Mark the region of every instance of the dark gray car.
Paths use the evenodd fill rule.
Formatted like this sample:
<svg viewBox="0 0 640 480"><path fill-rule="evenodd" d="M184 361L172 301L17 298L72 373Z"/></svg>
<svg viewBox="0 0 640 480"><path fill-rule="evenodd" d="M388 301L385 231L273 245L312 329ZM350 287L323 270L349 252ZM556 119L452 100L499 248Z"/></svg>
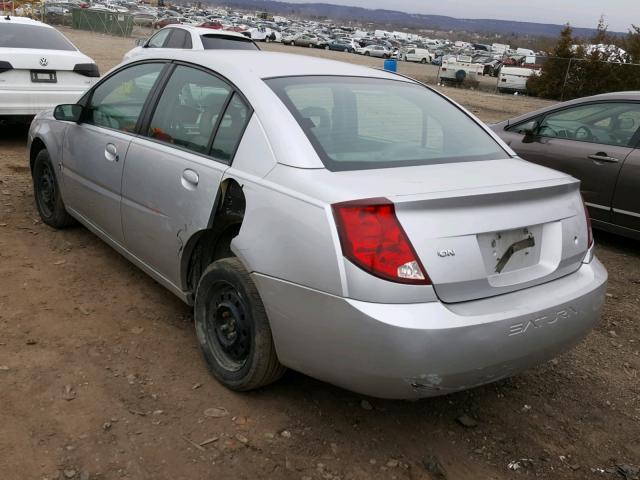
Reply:
<svg viewBox="0 0 640 480"><path fill-rule="evenodd" d="M588 97L559 104L490 126L514 150L524 159L568 173L582 181L581 190L595 227L640 240L640 110L640 92L621 92Z"/></svg>

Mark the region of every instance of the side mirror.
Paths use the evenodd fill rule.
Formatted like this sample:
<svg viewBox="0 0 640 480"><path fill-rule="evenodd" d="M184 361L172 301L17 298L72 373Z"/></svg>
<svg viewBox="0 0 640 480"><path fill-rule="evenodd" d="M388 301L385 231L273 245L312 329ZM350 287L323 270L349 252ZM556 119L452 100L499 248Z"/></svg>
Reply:
<svg viewBox="0 0 640 480"><path fill-rule="evenodd" d="M145 47L147 42L147 40L145 39L138 39L135 41L135 45L139 47Z"/></svg>
<svg viewBox="0 0 640 480"><path fill-rule="evenodd" d="M62 121L66 121L78 123L82 115L83 109L82 105L76 104L63 104L55 107L53 115L56 120Z"/></svg>
<svg viewBox="0 0 640 480"><path fill-rule="evenodd" d="M522 141L524 143L533 143L536 139L537 135L536 134L536 129L534 128L528 128L521 131L524 135L524 137Z"/></svg>

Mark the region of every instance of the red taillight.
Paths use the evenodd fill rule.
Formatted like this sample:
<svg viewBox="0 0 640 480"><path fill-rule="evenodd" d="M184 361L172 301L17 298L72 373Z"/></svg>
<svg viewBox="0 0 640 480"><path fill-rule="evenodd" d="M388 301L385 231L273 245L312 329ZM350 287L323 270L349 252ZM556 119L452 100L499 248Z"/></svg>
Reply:
<svg viewBox="0 0 640 480"><path fill-rule="evenodd" d="M427 285L431 283L405 232L396 217L394 205L388 199L380 198L334 204L333 209L344 256L362 269L380 278L401 283Z"/></svg>
<svg viewBox="0 0 640 480"><path fill-rule="evenodd" d="M588 243L588 248L591 248L594 244L594 238L593 236L592 225L589 212L587 207L586 204L583 198L583 203L586 220L587 227Z"/></svg>

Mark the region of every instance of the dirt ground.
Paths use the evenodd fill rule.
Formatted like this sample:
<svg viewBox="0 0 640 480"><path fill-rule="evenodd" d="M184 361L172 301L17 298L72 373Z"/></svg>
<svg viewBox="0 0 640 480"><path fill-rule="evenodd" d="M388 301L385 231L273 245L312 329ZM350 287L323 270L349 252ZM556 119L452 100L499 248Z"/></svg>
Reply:
<svg viewBox="0 0 640 480"><path fill-rule="evenodd" d="M512 379L459 394L416 402L371 400L291 372L274 386L248 394L230 393L211 378L200 355L191 321L191 310L82 227L56 232L40 223L34 206L25 145L27 128L0 126L0 479L5 480L46 479L377 479L631 479L640 461L640 255L639 243L596 232L597 253L610 272L609 294L602 322L575 350ZM546 102L520 97L489 95L449 88L445 91L489 122L538 108ZM68 36L105 71L119 61L133 41L70 31Z"/></svg>

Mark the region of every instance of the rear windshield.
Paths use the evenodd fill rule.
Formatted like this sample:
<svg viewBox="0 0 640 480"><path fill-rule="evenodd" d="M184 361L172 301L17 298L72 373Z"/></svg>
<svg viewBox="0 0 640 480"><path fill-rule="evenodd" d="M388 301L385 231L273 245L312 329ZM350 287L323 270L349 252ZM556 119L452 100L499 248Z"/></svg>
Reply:
<svg viewBox="0 0 640 480"><path fill-rule="evenodd" d="M367 78L322 76L318 77L290 77L270 79L266 82L286 105L303 129L327 168L333 171L368 169L510 158L494 139L465 113L437 94L420 85L402 81Z"/></svg>
<svg viewBox="0 0 640 480"><path fill-rule="evenodd" d="M52 50L60 50L75 51L76 49L63 35L53 28L32 25L18 24L20 23L13 24L3 21L0 25L0 47L9 48L41 49Z"/></svg>
<svg viewBox="0 0 640 480"><path fill-rule="evenodd" d="M251 39L232 36L210 35L205 34L201 36L204 49L207 50L229 49L236 50L260 50Z"/></svg>

